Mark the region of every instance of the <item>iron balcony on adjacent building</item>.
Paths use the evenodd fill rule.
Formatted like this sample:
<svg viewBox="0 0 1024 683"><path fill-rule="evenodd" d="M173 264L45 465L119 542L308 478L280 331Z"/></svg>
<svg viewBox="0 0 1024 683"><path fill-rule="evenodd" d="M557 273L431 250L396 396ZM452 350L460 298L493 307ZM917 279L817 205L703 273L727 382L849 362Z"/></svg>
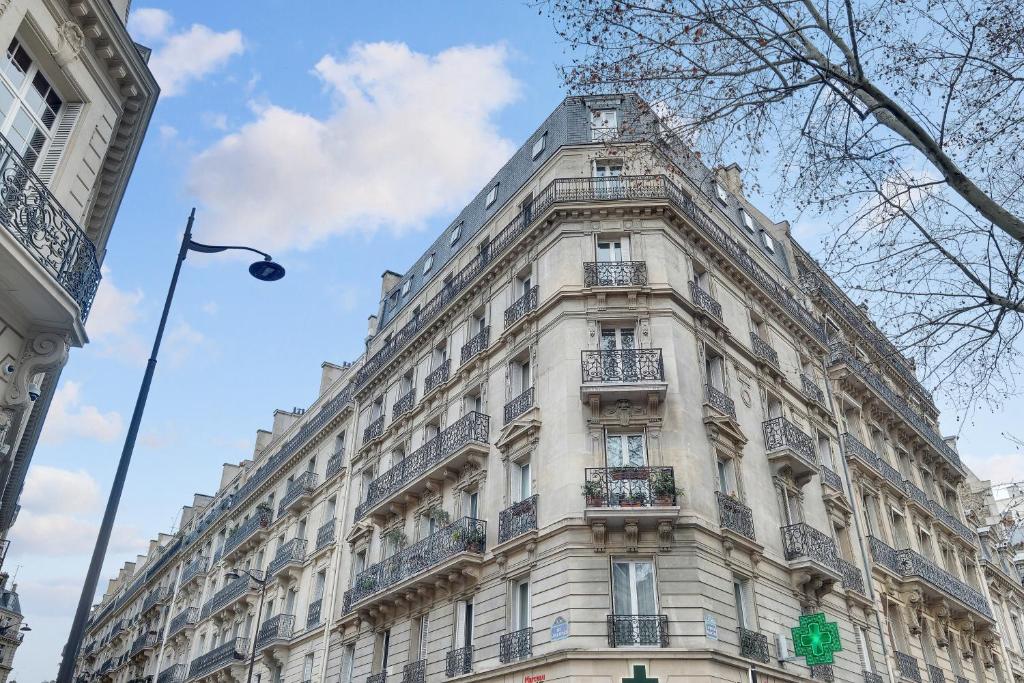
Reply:
<svg viewBox="0 0 1024 683"><path fill-rule="evenodd" d="M260 543L264 540L272 519L272 511L266 507L257 507L253 514L246 520L227 537L223 549L222 556L224 560L228 560L237 553L241 553Z"/></svg>
<svg viewBox="0 0 1024 683"><path fill-rule="evenodd" d="M818 472L817 456L813 439L790 421L782 416L766 421L762 424L768 460L780 470L788 470L797 482L805 482Z"/></svg>
<svg viewBox="0 0 1024 683"><path fill-rule="evenodd" d="M277 515L281 516L290 511L299 512L308 506L318 485L318 474L312 471L305 471L289 483L285 493L280 502Z"/></svg>
<svg viewBox="0 0 1024 683"><path fill-rule="evenodd" d="M189 668L189 679L200 679L211 675L233 665L244 665L249 649L249 640L245 638L233 638L193 660Z"/></svg>
<svg viewBox="0 0 1024 683"><path fill-rule="evenodd" d="M806 574L807 576L827 585L842 581L844 569L837 547L832 537L805 523L798 523L781 527L782 540L784 555L792 570Z"/></svg>
<svg viewBox="0 0 1024 683"><path fill-rule="evenodd" d="M187 607L172 618L169 624L167 632L167 638L172 639L180 633L185 633L190 629L194 629L199 620L200 612L199 607Z"/></svg>
<svg viewBox="0 0 1024 683"><path fill-rule="evenodd" d="M184 683L187 676L188 667L183 663L177 663L161 671L157 677L157 683Z"/></svg>
<svg viewBox="0 0 1024 683"><path fill-rule="evenodd" d="M216 615L221 611L249 595L255 590L255 583L251 581L249 576L244 574L230 581L216 593L203 605L200 615L201 621ZM262 580L264 575L262 571L256 570L249 570L257 579Z"/></svg>
<svg viewBox="0 0 1024 683"><path fill-rule="evenodd" d="M201 556L197 556L193 561L186 565L182 572L178 590L184 590L194 580L205 575L209 565L209 561L207 557Z"/></svg>
<svg viewBox="0 0 1024 683"><path fill-rule="evenodd" d="M535 285L531 288L505 310L504 315L505 328L507 329L536 309L539 301L539 287Z"/></svg>
<svg viewBox="0 0 1024 683"><path fill-rule="evenodd" d="M295 616L291 614L277 614L263 622L258 631L255 642L255 649L257 654L270 645L287 642L292 637L295 623Z"/></svg>
<svg viewBox="0 0 1024 683"><path fill-rule="evenodd" d="M267 575L271 578L277 578L286 582L298 577L301 572L303 563L306 558L307 540L302 538L293 538L279 547L273 559L267 567Z"/></svg>

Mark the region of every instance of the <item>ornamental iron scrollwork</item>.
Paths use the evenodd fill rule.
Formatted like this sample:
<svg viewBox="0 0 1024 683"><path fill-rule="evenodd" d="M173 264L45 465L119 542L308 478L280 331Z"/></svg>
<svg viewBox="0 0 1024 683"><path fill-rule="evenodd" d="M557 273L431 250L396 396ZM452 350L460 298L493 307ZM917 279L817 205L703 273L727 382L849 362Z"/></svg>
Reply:
<svg viewBox="0 0 1024 683"><path fill-rule="evenodd" d="M648 283L646 263L642 261L610 261L606 262L584 262L584 287L645 287Z"/></svg>
<svg viewBox="0 0 1024 683"><path fill-rule="evenodd" d="M817 458L813 439L786 418L780 417L763 422L763 426L766 448L769 452L787 447L792 450L811 467L817 467Z"/></svg>
<svg viewBox="0 0 1024 683"><path fill-rule="evenodd" d="M664 381L664 370L662 349L621 349L619 350L583 350L581 358L583 383L617 383L655 381Z"/></svg>
<svg viewBox="0 0 1024 683"><path fill-rule="evenodd" d="M528 627L512 632L501 635L499 645L499 660L503 663L508 663L526 659L532 656L532 637L533 629Z"/></svg>
<svg viewBox="0 0 1024 683"><path fill-rule="evenodd" d="M530 386L518 396L505 405L504 410L504 421L506 424L516 419L528 411L534 404L534 387Z"/></svg>
<svg viewBox="0 0 1024 683"><path fill-rule="evenodd" d="M612 614L607 616L608 642L610 647L635 646L645 646L668 647L669 643L668 626L668 617L664 615L630 615Z"/></svg>
<svg viewBox="0 0 1024 683"><path fill-rule="evenodd" d="M507 328L537 308L539 300L539 286L535 285L524 294L505 310L504 315L505 328Z"/></svg>
<svg viewBox="0 0 1024 683"><path fill-rule="evenodd" d="M751 540L756 540L752 510L734 497L717 491L716 495L718 500L720 524L723 529L727 529L743 536Z"/></svg>
<svg viewBox="0 0 1024 683"><path fill-rule="evenodd" d="M503 543L527 532L538 528L537 508L538 500L538 494L534 495L520 501L503 510L499 515L499 524L498 539L499 543Z"/></svg>

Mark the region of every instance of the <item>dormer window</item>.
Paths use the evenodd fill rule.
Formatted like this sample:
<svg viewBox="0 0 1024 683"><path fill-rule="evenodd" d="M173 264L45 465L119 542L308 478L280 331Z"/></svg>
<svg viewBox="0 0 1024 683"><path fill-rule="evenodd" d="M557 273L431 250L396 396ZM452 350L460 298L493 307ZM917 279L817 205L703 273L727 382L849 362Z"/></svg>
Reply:
<svg viewBox="0 0 1024 683"><path fill-rule="evenodd" d="M452 228L450 235L450 245L455 245L459 240L461 236L463 227L463 223L461 221Z"/></svg>
<svg viewBox="0 0 1024 683"><path fill-rule="evenodd" d="M412 282L410 278L404 282L402 286L401 292L401 296L404 297L408 295L411 289L411 284Z"/></svg>
<svg viewBox="0 0 1024 683"><path fill-rule="evenodd" d="M431 270L433 265L434 259L434 253L430 253L424 262L422 272L425 276Z"/></svg>
<svg viewBox="0 0 1024 683"><path fill-rule="evenodd" d="M724 204L728 202L728 194L724 187L720 183L716 182L715 187L716 194L719 201Z"/></svg>
<svg viewBox="0 0 1024 683"><path fill-rule="evenodd" d="M761 236L762 242L766 250L774 254L776 250L774 240L767 231L761 230Z"/></svg>
<svg viewBox="0 0 1024 683"><path fill-rule="evenodd" d="M617 111L613 109L592 110L591 119L591 138L592 142L600 142L614 139L618 137L618 132Z"/></svg>
<svg viewBox="0 0 1024 683"><path fill-rule="evenodd" d="M533 146L531 158L535 160L545 151L546 147L547 132L544 132L535 142Z"/></svg>
<svg viewBox="0 0 1024 683"><path fill-rule="evenodd" d="M499 184L495 184L495 185L491 187L486 196L485 204L485 208L489 208L496 202Z"/></svg>
<svg viewBox="0 0 1024 683"><path fill-rule="evenodd" d="M746 210L741 209L741 215L743 224L746 229L751 232L755 232L756 228L753 219L750 215Z"/></svg>

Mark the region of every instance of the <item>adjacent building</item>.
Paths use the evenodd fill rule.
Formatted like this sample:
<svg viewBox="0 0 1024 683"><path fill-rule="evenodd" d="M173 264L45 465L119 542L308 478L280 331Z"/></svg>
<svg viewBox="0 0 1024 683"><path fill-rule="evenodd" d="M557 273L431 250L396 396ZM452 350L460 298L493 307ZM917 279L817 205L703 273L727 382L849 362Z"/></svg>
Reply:
<svg viewBox="0 0 1024 683"><path fill-rule="evenodd" d="M16 651L23 641L24 631L30 630L24 622L16 584L8 586L9 576L5 573L0 573L0 683L6 683L13 668L13 662Z"/></svg>
<svg viewBox="0 0 1024 683"><path fill-rule="evenodd" d="M1020 677L985 575L977 527L965 518L961 492L969 475L952 442L940 437L934 400L914 377L914 369L788 233L744 197L738 167L708 170L633 96L567 97L408 271L383 273L380 306L369 322L365 354L350 364L324 364L318 396L306 410L276 411L272 431L258 432L252 460L225 466L215 494L197 497L183 510L181 529L153 541L147 554L124 566L92 613L78 674L112 683L244 680L249 665L262 683L353 683L547 680L799 681L806 680L1008 683ZM842 645L831 664L805 665L789 635L801 616L820 613L837 625Z"/></svg>

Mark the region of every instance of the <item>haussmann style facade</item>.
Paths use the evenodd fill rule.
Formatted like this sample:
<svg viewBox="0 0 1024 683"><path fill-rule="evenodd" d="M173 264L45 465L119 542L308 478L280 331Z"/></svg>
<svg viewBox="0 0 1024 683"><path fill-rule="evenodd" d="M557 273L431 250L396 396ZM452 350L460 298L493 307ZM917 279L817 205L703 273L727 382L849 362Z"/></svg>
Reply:
<svg viewBox="0 0 1024 683"><path fill-rule="evenodd" d="M440 683L444 681L769 681L826 680L1014 683L1024 670L1004 646L975 527L965 521L961 496L967 472L952 443L939 436L936 407L908 363L779 225L746 201L735 166L712 173L661 129L633 96L568 97L407 272L384 272L379 310L370 318L366 354L349 364L324 364L319 395L306 410L276 411L272 432L259 432L252 460L225 466L217 491L185 507L180 532L162 536L113 580L92 615L78 673L107 683L244 681L251 654L260 683ZM837 624L842 646L832 665L806 666L789 635L802 614L817 613Z"/></svg>

